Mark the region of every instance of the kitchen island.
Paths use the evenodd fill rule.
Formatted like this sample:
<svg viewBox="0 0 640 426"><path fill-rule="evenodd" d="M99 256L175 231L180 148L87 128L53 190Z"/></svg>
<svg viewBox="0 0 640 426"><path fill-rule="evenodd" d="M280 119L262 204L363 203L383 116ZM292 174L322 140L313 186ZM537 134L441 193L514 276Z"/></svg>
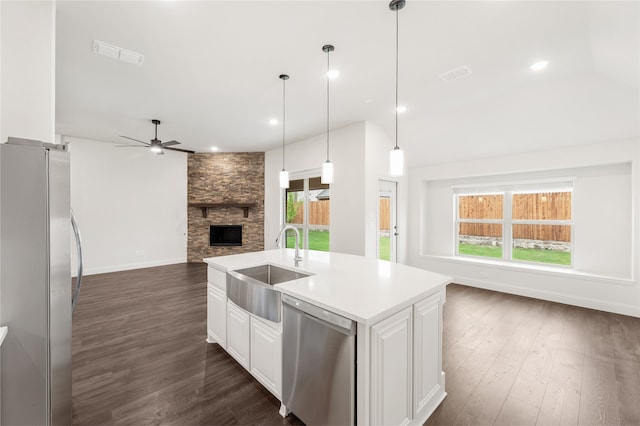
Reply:
<svg viewBox="0 0 640 426"><path fill-rule="evenodd" d="M269 264L303 272L309 276L277 284L273 287L282 293L355 321L357 325L356 354L356 390L355 411L357 424L422 424L446 396L444 373L442 369L442 311L445 300L445 286L452 281L450 277L411 267L359 256L328 252L302 251L303 258L298 267L294 267L292 249L273 250L204 259L208 266L208 342L219 344L282 402L282 323L270 321L245 311L226 298L226 272L265 264ZM283 404L281 414L286 416L287 410Z"/></svg>

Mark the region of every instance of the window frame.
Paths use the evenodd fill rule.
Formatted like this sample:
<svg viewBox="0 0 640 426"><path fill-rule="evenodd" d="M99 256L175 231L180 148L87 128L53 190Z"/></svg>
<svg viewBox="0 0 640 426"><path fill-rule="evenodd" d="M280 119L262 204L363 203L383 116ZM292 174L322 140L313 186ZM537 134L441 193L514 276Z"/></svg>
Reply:
<svg viewBox="0 0 640 426"><path fill-rule="evenodd" d="M289 179L290 181L299 180L303 180L303 188L302 192L303 202L303 223L287 223L286 220L287 198L288 189L281 189L281 193L283 194L283 213L281 219L284 226L288 224L294 226L300 231L301 243L300 249L309 250L309 230L322 230L329 233L329 248L330 250L331 241L330 234L331 232L330 225L321 225L309 224L309 218L310 188L309 180L315 178L320 178L320 170L314 170L298 173L292 173ZM284 247L286 247L286 234L285 239Z"/></svg>
<svg viewBox="0 0 640 426"><path fill-rule="evenodd" d="M515 263L572 269L574 265L575 242L574 201L574 184L575 178L565 178L557 181L531 182L521 182L508 185L479 186L475 187L467 186L453 187L454 205L454 256L485 261L500 261ZM552 225L570 226L570 261L569 265L513 259L513 225ZM513 219L513 194L519 194L571 192L571 220L556 219L552 220L539 220ZM459 253L460 237L460 223L471 223L502 224L502 257L498 258L463 254ZM481 196L484 195L503 195L503 219L460 219L459 200L461 196Z"/></svg>
<svg viewBox="0 0 640 426"><path fill-rule="evenodd" d="M485 259L504 259L505 231L505 227L504 223L505 219L504 202L504 193L500 191L496 191L486 190L488 191L454 193L454 209L455 213L454 234L454 239L455 245L454 252L456 256ZM478 256L463 254L459 253L460 224L463 223L496 224L497 224L502 226L502 257L498 258ZM481 196L483 195L503 195L503 219L461 219L460 216L459 196Z"/></svg>

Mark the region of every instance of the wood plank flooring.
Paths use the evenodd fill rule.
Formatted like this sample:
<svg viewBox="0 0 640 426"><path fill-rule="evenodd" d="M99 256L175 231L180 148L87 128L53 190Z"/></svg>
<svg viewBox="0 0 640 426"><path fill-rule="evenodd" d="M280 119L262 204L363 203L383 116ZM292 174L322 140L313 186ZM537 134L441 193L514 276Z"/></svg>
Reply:
<svg viewBox="0 0 640 426"><path fill-rule="evenodd" d="M640 425L640 319L458 285L450 285L447 289L447 301L444 312L443 351L443 368L446 373L447 398L427 421L429 425Z"/></svg>
<svg viewBox="0 0 640 426"><path fill-rule="evenodd" d="M165 425L302 424L293 414L284 419L278 415L279 402L217 345L206 343L206 266L202 264L180 264L86 277L73 321L73 423L77 425L161 424ZM640 425L640 319L456 285L449 285L445 307L443 365L446 375L447 397L426 424L475 425L503 424L520 425Z"/></svg>
<svg viewBox="0 0 640 426"><path fill-rule="evenodd" d="M73 319L73 425L145 425L149 424L180 425L300 424L299 420L291 415L284 419L278 414L279 402L216 344L206 344L206 264L181 264L84 277L81 295Z"/></svg>

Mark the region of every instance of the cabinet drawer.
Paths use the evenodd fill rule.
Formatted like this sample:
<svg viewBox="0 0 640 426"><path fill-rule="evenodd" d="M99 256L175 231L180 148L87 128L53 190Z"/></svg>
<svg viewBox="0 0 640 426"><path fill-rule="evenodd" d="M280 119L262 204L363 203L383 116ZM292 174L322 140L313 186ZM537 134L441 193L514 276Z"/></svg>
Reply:
<svg viewBox="0 0 640 426"><path fill-rule="evenodd" d="M226 274L212 267L208 267L208 282L213 285L222 290L226 293Z"/></svg>

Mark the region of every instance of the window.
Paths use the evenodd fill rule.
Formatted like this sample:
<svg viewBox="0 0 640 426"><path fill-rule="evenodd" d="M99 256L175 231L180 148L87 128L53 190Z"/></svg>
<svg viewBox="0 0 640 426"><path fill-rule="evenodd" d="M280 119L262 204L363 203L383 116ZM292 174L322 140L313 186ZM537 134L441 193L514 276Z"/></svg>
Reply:
<svg viewBox="0 0 640 426"><path fill-rule="evenodd" d="M458 253L462 254L496 258L503 258L503 204L504 195L500 194L480 194L476 195L458 195Z"/></svg>
<svg viewBox="0 0 640 426"><path fill-rule="evenodd" d="M285 223L292 224L298 228L301 236L301 248L323 251L329 251L330 199L330 188L328 184L322 184L320 176L290 180L289 188L285 192ZM286 247L290 248L294 247L295 235L294 231L287 231Z"/></svg>
<svg viewBox="0 0 640 426"><path fill-rule="evenodd" d="M543 189L519 189L517 184L501 191L464 193L464 190L456 191L455 197L456 207L456 254L489 258L570 266L572 262L573 223L572 218L572 188L557 189L553 187Z"/></svg>
<svg viewBox="0 0 640 426"><path fill-rule="evenodd" d="M572 219L571 199L572 191L558 192L512 193L512 222L512 259L517 260L566 265L571 265Z"/></svg>

